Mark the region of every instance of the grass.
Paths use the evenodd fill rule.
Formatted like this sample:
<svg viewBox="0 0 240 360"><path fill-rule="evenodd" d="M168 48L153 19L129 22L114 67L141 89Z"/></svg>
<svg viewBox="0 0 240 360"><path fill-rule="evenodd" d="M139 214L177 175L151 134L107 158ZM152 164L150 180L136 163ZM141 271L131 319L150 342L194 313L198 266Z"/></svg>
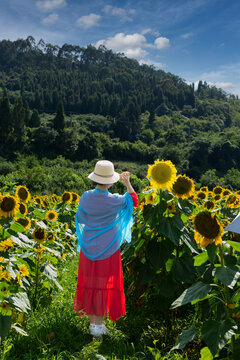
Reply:
<svg viewBox="0 0 240 360"><path fill-rule="evenodd" d="M29 336L25 337L13 331L2 346L0 360L72 360L76 359L87 360L97 359L102 360L120 360L185 359L199 359L194 352L189 358L187 353L168 353L173 343L173 337L176 336L183 323L180 321L177 327L169 330L160 318L158 320L156 305L153 304L153 310L150 312L151 304L147 304L142 307L135 307L130 296L127 297L127 315L115 323L106 319L105 322L110 330L111 336L104 336L99 339L95 339L88 333L89 321L86 316L82 317L78 317L73 309L72 310L77 279L76 275L78 266L78 255L68 260L61 266L59 281L63 287L62 293L56 289L53 293L53 302L48 306L39 308L29 316L24 327Z"/></svg>

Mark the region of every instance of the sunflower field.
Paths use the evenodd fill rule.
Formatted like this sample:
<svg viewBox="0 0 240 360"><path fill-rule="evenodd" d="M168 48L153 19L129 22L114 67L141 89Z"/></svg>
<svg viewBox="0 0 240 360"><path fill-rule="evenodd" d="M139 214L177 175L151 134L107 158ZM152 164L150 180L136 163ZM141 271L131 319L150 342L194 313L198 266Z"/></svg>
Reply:
<svg viewBox="0 0 240 360"><path fill-rule="evenodd" d="M122 260L127 273L127 283L126 295L133 300L133 307L143 309L149 298L155 299L162 319L166 326L164 344L160 338L156 339L154 349L149 348L154 359L161 359L160 355L168 340L168 330L174 323L183 309L191 309L191 322L177 334L176 342L172 337L167 345L169 354L182 354L187 347L197 345L200 360L210 360L216 357L223 359L240 359L240 308L239 304L240 294L239 270L240 266L240 235L224 230L229 223L236 217L240 208L240 192L216 186L210 190L206 186L196 190L194 181L185 175L177 174L177 170L171 161L156 160L148 169L149 186L139 194L139 207L134 210L134 224L132 230L132 242L122 247ZM5 339L11 329L27 336L24 326L27 315L41 305L46 306L50 304L53 287L62 288L58 281L58 264L64 262L66 258L75 256L77 243L74 220L79 198L76 193L66 191L61 195L39 196L31 195L27 187L10 184L1 189L0 198L0 338Z"/></svg>
<svg viewBox="0 0 240 360"><path fill-rule="evenodd" d="M79 199L77 194L65 191L61 196L54 195L48 196L32 196L26 186L6 186L1 189L0 196L0 308L0 339L4 339L11 328L25 336L29 335L24 330L25 318L30 311L34 311L40 305L46 305L50 303L53 286L61 287L57 280L58 273L57 265L68 257L76 254L76 238L74 226L74 217Z"/></svg>

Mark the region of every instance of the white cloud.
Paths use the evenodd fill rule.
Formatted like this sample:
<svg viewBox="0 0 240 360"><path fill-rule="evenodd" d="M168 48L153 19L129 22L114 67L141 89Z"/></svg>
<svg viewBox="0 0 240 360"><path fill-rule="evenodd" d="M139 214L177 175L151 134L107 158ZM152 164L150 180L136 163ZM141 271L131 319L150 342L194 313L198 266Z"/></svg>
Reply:
<svg viewBox="0 0 240 360"><path fill-rule="evenodd" d="M51 25L57 22L59 18L58 14L52 13L54 14L51 14L41 20L41 23L44 25Z"/></svg>
<svg viewBox="0 0 240 360"><path fill-rule="evenodd" d="M152 28L147 28L143 30L142 30L141 34L146 35L147 34L151 34L155 36L160 36L160 33L151 29Z"/></svg>
<svg viewBox="0 0 240 360"><path fill-rule="evenodd" d="M111 37L106 40L99 40L96 44L97 47L101 44L105 45L106 47L116 51L120 51L127 52L125 51L138 48L142 48L146 42L146 38L142 35L138 33L127 35L123 33L119 33L112 37Z"/></svg>
<svg viewBox="0 0 240 360"><path fill-rule="evenodd" d="M187 39L192 36L192 35L191 31L190 33L186 33L181 35L180 37L184 39Z"/></svg>
<svg viewBox="0 0 240 360"><path fill-rule="evenodd" d="M161 69L165 68L166 65L160 62L153 61L149 59L140 59L139 61L140 65L145 64L151 66L149 65L153 65L156 69Z"/></svg>
<svg viewBox="0 0 240 360"><path fill-rule="evenodd" d="M39 10L43 12L48 12L54 10L52 9L56 9L61 8L66 6L67 4L65 0L38 0L40 1L36 1L36 5Z"/></svg>
<svg viewBox="0 0 240 360"><path fill-rule="evenodd" d="M83 16L77 19L77 26L82 27L86 29L90 28L91 27L100 25L98 23L101 18L101 16L96 14L91 13L91 14Z"/></svg>
<svg viewBox="0 0 240 360"><path fill-rule="evenodd" d="M123 21L132 21L132 19L129 15L129 14L131 15L135 14L135 10L134 9L126 10L122 8L114 7L110 5L106 5L103 9L102 11L107 14L115 16L119 16L122 22Z"/></svg>
<svg viewBox="0 0 240 360"><path fill-rule="evenodd" d="M170 47L170 43L169 39L168 39L165 37L157 37L159 38L155 39L154 43L157 49L162 50L166 49Z"/></svg>

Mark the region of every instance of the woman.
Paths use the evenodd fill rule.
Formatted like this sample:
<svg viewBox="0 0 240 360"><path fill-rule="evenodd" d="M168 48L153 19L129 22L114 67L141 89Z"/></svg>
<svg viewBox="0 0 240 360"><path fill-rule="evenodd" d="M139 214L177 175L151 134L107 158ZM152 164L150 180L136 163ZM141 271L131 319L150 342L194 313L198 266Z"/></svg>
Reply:
<svg viewBox="0 0 240 360"><path fill-rule="evenodd" d="M126 313L122 266L120 251L120 247L124 240L131 241L131 227L133 222L132 217L133 206L138 206L138 198L130 182L130 172L124 172L120 175L114 171L114 166L110 161L104 160L96 163L94 171L88 176L94 183L96 189L85 192L80 199L78 210L76 214L76 227L78 239L78 246L77 250L80 251L77 288L76 290L73 309L77 311L82 311L77 315L81 316L87 314L90 320L90 333L94 336L99 336L110 333L103 323L103 316L108 315L111 320L115 321ZM118 194L111 194L108 190L111 185L121 179L126 186L127 192L122 196Z"/></svg>

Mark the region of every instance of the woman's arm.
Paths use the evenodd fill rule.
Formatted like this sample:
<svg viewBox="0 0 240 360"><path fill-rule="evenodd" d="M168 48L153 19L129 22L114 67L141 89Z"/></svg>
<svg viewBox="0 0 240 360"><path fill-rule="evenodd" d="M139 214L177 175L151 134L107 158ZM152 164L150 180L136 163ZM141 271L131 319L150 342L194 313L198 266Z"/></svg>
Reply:
<svg viewBox="0 0 240 360"><path fill-rule="evenodd" d="M130 173L128 172L123 172L120 176L120 177L125 185L127 189L127 191L131 196L133 201L134 207L138 207L138 197L133 188L130 182Z"/></svg>

